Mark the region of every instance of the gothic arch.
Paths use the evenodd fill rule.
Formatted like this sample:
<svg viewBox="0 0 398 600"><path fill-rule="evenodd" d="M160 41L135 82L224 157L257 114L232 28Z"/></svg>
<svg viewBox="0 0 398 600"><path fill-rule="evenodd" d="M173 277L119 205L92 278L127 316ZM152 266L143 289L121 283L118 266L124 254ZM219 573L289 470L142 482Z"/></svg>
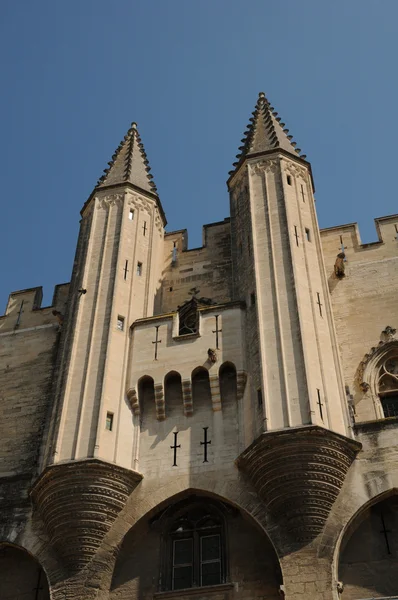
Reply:
<svg viewBox="0 0 398 600"><path fill-rule="evenodd" d="M247 569L249 578L255 579L253 572L261 579L260 573L264 573L267 596L271 599L279 599L279 586L283 583L280 562L272 542L265 530L247 510L232 503L224 497L204 490L189 488L167 498L140 516L126 533L118 545L119 549L110 584L110 599L117 595L120 586L144 586L145 593L152 593L157 591L171 589L165 583L169 548L166 540L174 515L181 516L183 505L187 508L203 506L210 506L214 515L219 515L221 531L225 526L224 537L226 548L226 561L225 574L231 569L231 577L227 577L222 583L231 585L230 581L236 581L237 569ZM146 565L153 562L153 570L141 582L138 575L143 573L143 566L136 563L141 557ZM150 581L155 575L160 577L156 588L149 591ZM159 539L164 547L158 559ZM261 562L262 569L258 569L258 574L252 563L257 562L257 568ZM260 583L256 579L253 585ZM141 587L138 596L143 592ZM138 579L134 584L132 579ZM133 587L135 593L139 591Z"/></svg>
<svg viewBox="0 0 398 600"><path fill-rule="evenodd" d="M394 488L381 493L367 502L357 510L346 525L341 533L336 549L335 575L343 594L343 600L352 600L365 597L398 595L398 582L396 576L398 565L398 490Z"/></svg>
<svg viewBox="0 0 398 600"><path fill-rule="evenodd" d="M16 598L22 597L27 600L50 600L49 584L47 576L42 566L36 558L29 552L20 546L4 542L0 542L0 597L4 600L12 600Z"/></svg>
<svg viewBox="0 0 398 600"><path fill-rule="evenodd" d="M398 395L398 341L390 331L395 332L392 328L387 327L382 333L382 339L377 347L372 347L369 353L365 355L358 368L356 373L355 380L356 391L355 398L355 405L366 403L366 406L362 408L361 413L370 416L367 418L358 418L362 420L380 419L390 416L383 405L382 398L388 396L388 386L383 390L383 384L387 383L387 379L395 378L397 384L395 388ZM388 372L389 364L395 363L394 371L392 374Z"/></svg>

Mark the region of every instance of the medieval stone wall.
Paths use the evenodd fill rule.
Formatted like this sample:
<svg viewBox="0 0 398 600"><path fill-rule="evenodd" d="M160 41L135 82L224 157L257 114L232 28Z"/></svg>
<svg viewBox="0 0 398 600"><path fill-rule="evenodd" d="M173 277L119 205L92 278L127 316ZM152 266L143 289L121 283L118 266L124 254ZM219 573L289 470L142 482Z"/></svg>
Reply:
<svg viewBox="0 0 398 600"><path fill-rule="evenodd" d="M334 317L340 354L346 383L355 405L356 421L365 421L378 418L374 408L374 402L360 389L355 381L356 372L365 355L380 343L382 331L388 326L398 329L398 308L397 297L398 275L398 242L396 228L398 224L398 215L376 219L379 241L368 244L361 244L357 224L344 225L322 230L321 235L327 277L331 294ZM343 244L346 258L344 277L338 278L334 273L334 265Z"/></svg>
<svg viewBox="0 0 398 600"><path fill-rule="evenodd" d="M164 263L160 296L155 314L168 313L176 310L178 306L190 298L189 292L196 287L199 291L198 296L209 298L215 303L222 303L230 301L232 296L231 248L230 229L230 222L228 218L223 221L203 226L203 247L187 250L188 239L186 230L166 233L164 244Z"/></svg>
<svg viewBox="0 0 398 600"><path fill-rule="evenodd" d="M42 438L49 415L51 400L50 393L60 325L56 317L52 313L54 309L64 314L68 288L67 284L56 287L52 306L41 308L42 288L29 289L11 294L7 305L6 314L0 318L0 421L1 425L0 466L0 540L14 538L25 524L26 516L30 510L28 490L37 472Z"/></svg>

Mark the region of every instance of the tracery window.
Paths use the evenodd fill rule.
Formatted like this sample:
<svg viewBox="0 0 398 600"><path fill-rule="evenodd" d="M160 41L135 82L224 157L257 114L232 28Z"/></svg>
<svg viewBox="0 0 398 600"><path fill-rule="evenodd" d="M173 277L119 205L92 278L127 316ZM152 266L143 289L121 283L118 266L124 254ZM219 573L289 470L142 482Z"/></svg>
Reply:
<svg viewBox="0 0 398 600"><path fill-rule="evenodd" d="M166 576L167 583L166 588L176 590L215 585L225 582L225 544L223 519L211 504L192 504L184 510L178 512L169 529L166 552L166 561L168 565Z"/></svg>
<svg viewBox="0 0 398 600"><path fill-rule="evenodd" d="M380 399L385 417L389 417L398 416L398 354L393 356L388 356L381 365L378 375L377 386Z"/></svg>

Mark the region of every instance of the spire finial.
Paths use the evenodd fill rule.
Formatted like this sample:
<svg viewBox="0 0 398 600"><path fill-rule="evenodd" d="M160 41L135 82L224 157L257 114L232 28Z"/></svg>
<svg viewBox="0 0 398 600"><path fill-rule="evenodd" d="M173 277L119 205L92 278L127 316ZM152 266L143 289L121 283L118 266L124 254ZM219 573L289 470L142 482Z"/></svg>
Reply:
<svg viewBox="0 0 398 600"><path fill-rule="evenodd" d="M129 183L147 192L157 195L157 190L153 180L147 158L138 130L136 122L132 122L130 128L119 145L102 177L98 180L97 187L104 187L110 185Z"/></svg>
<svg viewBox="0 0 398 600"><path fill-rule="evenodd" d="M234 165L234 170L230 172L230 176L237 170L245 159L247 157L280 149L296 157L300 155L300 149L296 148L291 136L275 110L271 105L264 92L259 92L257 103L242 140L243 145L239 147L238 161Z"/></svg>

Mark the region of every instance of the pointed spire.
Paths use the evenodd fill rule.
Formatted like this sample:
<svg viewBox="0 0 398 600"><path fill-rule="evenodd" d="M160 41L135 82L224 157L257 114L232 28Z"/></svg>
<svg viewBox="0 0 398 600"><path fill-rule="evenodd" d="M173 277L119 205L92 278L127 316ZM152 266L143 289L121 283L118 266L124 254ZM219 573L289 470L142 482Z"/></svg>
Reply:
<svg viewBox="0 0 398 600"><path fill-rule="evenodd" d="M157 195L157 189L150 171L149 163L137 128L137 124L133 122L130 128L113 155L108 168L104 170L104 175L98 180L96 188L102 188L108 186L129 183L146 192Z"/></svg>
<svg viewBox="0 0 398 600"><path fill-rule="evenodd" d="M292 141L293 136L289 134L289 130L285 128L285 123L282 123L278 114L270 104L263 92L260 92L252 117L242 140L242 145L239 149L240 153L235 157L239 160L233 164L234 168L230 173L231 176L244 159L253 155L278 149L283 150L295 156L300 156L300 149L295 148L296 142Z"/></svg>

